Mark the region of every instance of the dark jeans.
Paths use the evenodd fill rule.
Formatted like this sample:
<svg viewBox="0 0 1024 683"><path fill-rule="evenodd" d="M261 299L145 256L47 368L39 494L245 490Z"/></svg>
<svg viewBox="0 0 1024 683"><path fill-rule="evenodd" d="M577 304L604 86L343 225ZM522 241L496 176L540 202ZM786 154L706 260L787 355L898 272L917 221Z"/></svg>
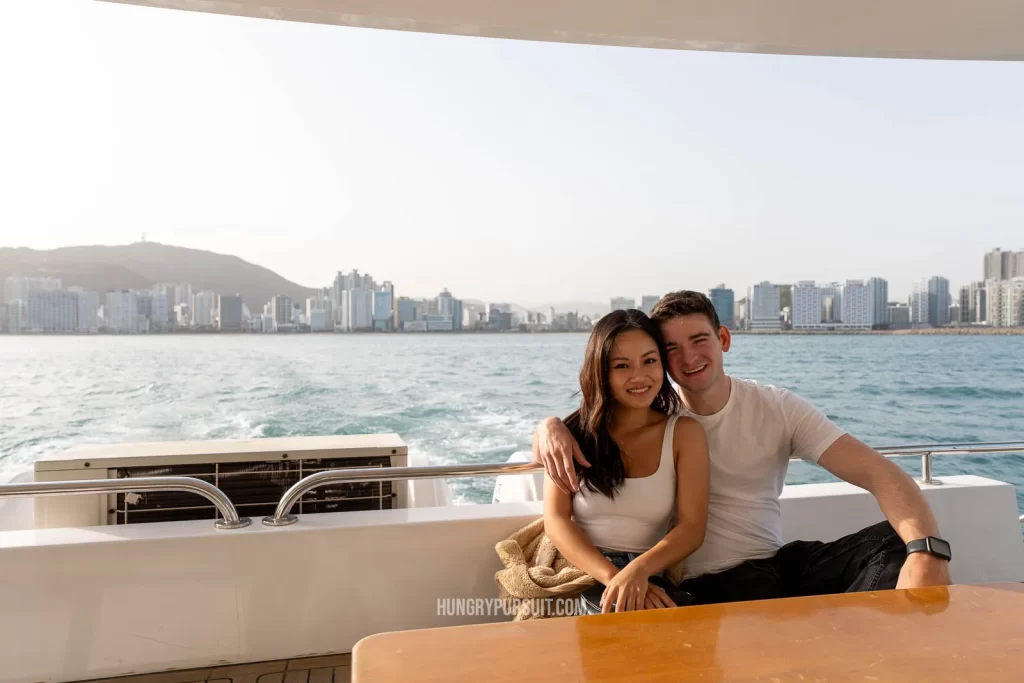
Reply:
<svg viewBox="0 0 1024 683"><path fill-rule="evenodd" d="M663 572L650 577L649 581L665 590L665 591L677 606L683 606L695 604L693 597L680 587L676 587L666 578ZM601 612L600 601L606 586L599 584L583 592L581 597L583 613L592 614L597 614ZM640 555L640 553L624 552L601 551L619 570L623 569Z"/></svg>
<svg viewBox="0 0 1024 683"><path fill-rule="evenodd" d="M906 556L905 545L887 520L829 543L814 541L796 541L785 545L771 558L749 561L721 573L705 575L683 581L678 588L692 594L697 604L703 604L890 589L895 587Z"/></svg>

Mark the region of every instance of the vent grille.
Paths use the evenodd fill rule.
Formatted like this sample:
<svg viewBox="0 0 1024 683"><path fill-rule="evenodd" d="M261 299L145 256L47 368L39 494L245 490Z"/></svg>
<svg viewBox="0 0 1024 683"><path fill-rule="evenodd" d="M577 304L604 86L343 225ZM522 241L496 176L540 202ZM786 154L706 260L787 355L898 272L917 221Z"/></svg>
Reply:
<svg viewBox="0 0 1024 683"><path fill-rule="evenodd" d="M320 471L373 467L391 467L391 459L387 456L194 464L120 468L115 470L117 479L158 476L189 476L206 481L221 489L233 503L241 516L254 518L272 515L283 493L301 479ZM215 519L219 517L215 507L202 498L190 493L166 492L116 494L116 509L111 510L111 521L116 524ZM328 485L309 492L296 504L293 513L301 514L363 510L392 509L396 495L393 490L393 482L354 482Z"/></svg>

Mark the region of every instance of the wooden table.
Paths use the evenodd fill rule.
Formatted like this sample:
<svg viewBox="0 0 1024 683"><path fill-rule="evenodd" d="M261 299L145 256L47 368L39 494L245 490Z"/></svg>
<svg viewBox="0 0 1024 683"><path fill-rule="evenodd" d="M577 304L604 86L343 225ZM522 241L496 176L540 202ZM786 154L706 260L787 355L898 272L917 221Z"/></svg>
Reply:
<svg viewBox="0 0 1024 683"><path fill-rule="evenodd" d="M353 683L527 681L763 681L767 683L859 681L941 682L1024 681L1024 584L989 584L836 595L517 622L441 628L377 634L357 642L353 652Z"/></svg>

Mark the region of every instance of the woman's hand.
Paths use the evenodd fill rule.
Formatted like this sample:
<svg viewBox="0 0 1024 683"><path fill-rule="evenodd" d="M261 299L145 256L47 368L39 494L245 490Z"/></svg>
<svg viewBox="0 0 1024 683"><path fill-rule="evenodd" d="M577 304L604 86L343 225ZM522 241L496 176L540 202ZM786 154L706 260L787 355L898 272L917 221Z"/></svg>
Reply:
<svg viewBox="0 0 1024 683"><path fill-rule="evenodd" d="M664 600L671 602L661 589L649 583L650 573L644 568L642 563L633 561L615 575L607 584L601 600L602 613L610 613L614 604L616 612L631 611L644 609L648 602L648 595L652 597L651 604L659 604ZM653 592L656 588L658 593Z"/></svg>

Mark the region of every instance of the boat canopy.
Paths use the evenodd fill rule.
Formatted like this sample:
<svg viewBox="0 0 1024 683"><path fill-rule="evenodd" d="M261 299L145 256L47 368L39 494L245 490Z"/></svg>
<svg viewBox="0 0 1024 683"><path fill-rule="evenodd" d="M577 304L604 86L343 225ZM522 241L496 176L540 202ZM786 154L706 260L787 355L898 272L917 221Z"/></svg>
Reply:
<svg viewBox="0 0 1024 683"><path fill-rule="evenodd" d="M1024 60L1024 3L1019 0L438 0L106 0L155 7L302 22L405 31L541 41L652 48L824 56L974 60Z"/></svg>

